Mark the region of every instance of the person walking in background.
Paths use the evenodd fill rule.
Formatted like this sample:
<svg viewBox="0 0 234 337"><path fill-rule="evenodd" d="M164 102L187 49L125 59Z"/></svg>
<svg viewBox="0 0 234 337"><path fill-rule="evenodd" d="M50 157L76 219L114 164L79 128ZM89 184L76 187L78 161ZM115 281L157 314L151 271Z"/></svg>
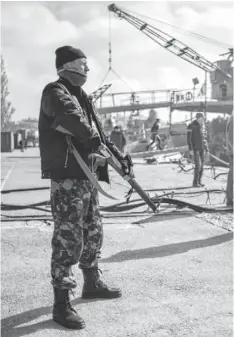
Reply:
<svg viewBox="0 0 234 337"><path fill-rule="evenodd" d="M206 127L204 121L204 117L202 113L198 112L196 115L196 119L188 125L187 132L187 141L191 157L193 153L195 163L193 183L193 187L203 187L204 185L201 180L202 178L204 166L205 158L205 152L208 156L209 152L207 140L207 134Z"/></svg>
<svg viewBox="0 0 234 337"><path fill-rule="evenodd" d="M156 119L156 120L151 128L151 136L152 142L149 144L148 149L156 142L157 139L157 148L161 150L162 150L161 143L161 139L159 135L158 134L159 129L160 125L160 119Z"/></svg>
<svg viewBox="0 0 234 337"><path fill-rule="evenodd" d="M226 134L227 153L229 158L229 169L227 181L226 192L226 198L227 198L226 202L227 206L233 206L233 111L232 114L230 118L227 123Z"/></svg>
<svg viewBox="0 0 234 337"><path fill-rule="evenodd" d="M21 150L21 152L24 152L24 145L23 140L20 140L19 142L19 146Z"/></svg>
<svg viewBox="0 0 234 337"><path fill-rule="evenodd" d="M113 130L110 135L110 141L114 143L117 148L122 152L124 152L124 148L126 145L126 139L120 127L121 126L115 126Z"/></svg>

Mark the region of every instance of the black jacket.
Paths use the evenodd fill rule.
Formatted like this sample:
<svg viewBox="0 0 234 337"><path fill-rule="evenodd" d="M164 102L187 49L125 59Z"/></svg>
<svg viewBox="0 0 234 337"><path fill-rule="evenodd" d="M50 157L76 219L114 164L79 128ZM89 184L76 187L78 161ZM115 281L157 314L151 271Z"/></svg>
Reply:
<svg viewBox="0 0 234 337"><path fill-rule="evenodd" d="M159 134L158 133L159 127L159 125L156 121L151 128L151 133L155 135Z"/></svg>
<svg viewBox="0 0 234 337"><path fill-rule="evenodd" d="M124 132L118 131L113 130L111 133L110 137L110 141L113 142L120 151L123 151L126 144L126 139L123 133Z"/></svg>
<svg viewBox="0 0 234 337"><path fill-rule="evenodd" d="M82 180L88 179L76 160L73 154L69 152L65 134L54 129L59 125L73 134L72 138L72 142L83 159L90 168L90 162L87 157L92 153L97 151L101 142L107 145L118 159L122 159L124 157L105 136L102 130L101 124L98 119L91 103L87 95L81 87L74 87L66 80L60 78L58 81L50 83L45 87L42 94L39 121L39 146L40 150L42 178L47 179L53 179L74 178ZM107 166L98 169L98 174L99 180L109 182Z"/></svg>
<svg viewBox="0 0 234 337"><path fill-rule="evenodd" d="M206 127L204 123L203 122L201 126L196 119L193 122L188 125L187 130L187 141L189 148L189 150L197 151L208 150L207 137Z"/></svg>

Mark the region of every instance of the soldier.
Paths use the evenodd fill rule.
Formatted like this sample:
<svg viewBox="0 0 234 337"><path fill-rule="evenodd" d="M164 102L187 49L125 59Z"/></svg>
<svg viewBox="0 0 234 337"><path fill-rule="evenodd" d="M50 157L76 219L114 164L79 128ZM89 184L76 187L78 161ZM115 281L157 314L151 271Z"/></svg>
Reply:
<svg viewBox="0 0 234 337"><path fill-rule="evenodd" d="M194 154L195 167L194 172L193 187L200 187L204 186L204 185L201 180L202 178L204 166L205 158L205 153L209 154L209 151L207 141L207 136L206 127L204 121L204 117L202 113L198 112L196 115L196 119L191 123L188 125L187 132L187 140L190 153L190 155Z"/></svg>
<svg viewBox="0 0 234 337"><path fill-rule="evenodd" d="M121 290L117 288L110 288L100 278L98 263L103 240L103 231L98 200L98 192L91 183L71 152L67 140L68 134L74 146L84 161L95 174L98 179L109 183L106 159L97 153L101 142L107 146L122 164L123 168L127 173L130 164L121 152L103 134L101 125L96 115L91 102L82 87L86 80L89 69L86 56L81 50L68 46L56 49L56 66L59 77L57 81L48 84L44 89L42 95L39 122L39 142L41 161L42 179L51 179L51 205L54 222L54 231L52 241L51 275L54 294L53 319L60 324L68 328L81 329L85 327L84 321L70 304L69 290L76 288L76 281L72 272L72 266L79 262L79 268L83 271L84 281L82 293L82 298L117 298L121 296Z"/></svg>

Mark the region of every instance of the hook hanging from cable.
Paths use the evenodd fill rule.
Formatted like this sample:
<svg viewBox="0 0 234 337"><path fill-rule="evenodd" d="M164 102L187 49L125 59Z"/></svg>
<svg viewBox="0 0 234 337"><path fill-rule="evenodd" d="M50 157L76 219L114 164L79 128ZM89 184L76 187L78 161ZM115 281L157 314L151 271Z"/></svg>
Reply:
<svg viewBox="0 0 234 337"><path fill-rule="evenodd" d="M128 85L128 87L132 90L130 91L134 91L130 84L122 78L116 72L112 67L112 46L111 29L111 14L109 11L109 39L108 48L109 56L108 60L109 66L108 70L100 85L101 87L102 85L106 79L108 75L111 71L123 82Z"/></svg>

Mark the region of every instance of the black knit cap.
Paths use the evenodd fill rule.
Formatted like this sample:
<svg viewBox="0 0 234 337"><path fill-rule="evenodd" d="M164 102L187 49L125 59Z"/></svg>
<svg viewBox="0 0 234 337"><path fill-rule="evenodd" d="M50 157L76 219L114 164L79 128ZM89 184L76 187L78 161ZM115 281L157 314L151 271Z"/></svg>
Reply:
<svg viewBox="0 0 234 337"><path fill-rule="evenodd" d="M70 46L64 46L59 48L55 51L56 57L56 68L58 69L64 65L65 63L73 61L80 58L86 58L86 55L79 49L74 48Z"/></svg>

